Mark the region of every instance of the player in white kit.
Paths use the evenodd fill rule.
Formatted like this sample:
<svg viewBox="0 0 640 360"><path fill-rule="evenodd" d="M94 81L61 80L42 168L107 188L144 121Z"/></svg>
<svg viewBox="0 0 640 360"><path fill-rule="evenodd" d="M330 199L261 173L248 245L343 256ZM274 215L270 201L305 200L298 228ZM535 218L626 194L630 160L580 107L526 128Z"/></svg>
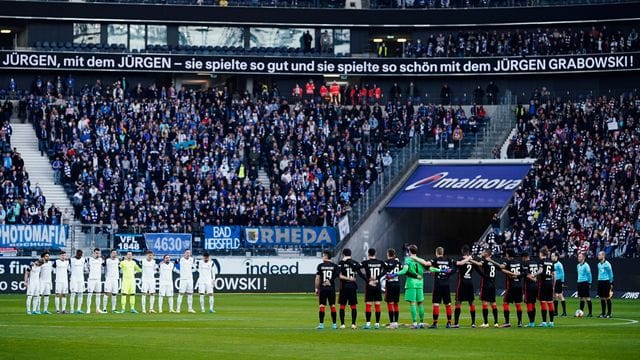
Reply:
<svg viewBox="0 0 640 360"><path fill-rule="evenodd" d="M69 290L69 279L70 263L68 259L65 251L61 251L59 259L54 261L53 266L55 269L55 299L56 313L66 313L66 306Z"/></svg>
<svg viewBox="0 0 640 360"><path fill-rule="evenodd" d="M177 261L179 273L179 294L177 300L177 312L180 312L183 295L187 294L188 313L196 313L193 309L193 282L194 260L191 256L191 250L186 250L181 258Z"/></svg>
<svg viewBox="0 0 640 360"><path fill-rule="evenodd" d="M43 299L43 314L51 314L48 310L49 302L52 289L52 277L53 263L50 259L50 256L48 252L43 252L41 255L41 259L43 263L41 267L40 274L40 294Z"/></svg>
<svg viewBox="0 0 640 360"><path fill-rule="evenodd" d="M26 304L27 310L27 314L40 314L39 308L40 304L40 275L41 267L43 263L42 260L39 259L32 263L25 273L25 284L27 288L27 299Z"/></svg>
<svg viewBox="0 0 640 360"><path fill-rule="evenodd" d="M146 254L146 258L141 261L142 275L142 313L146 313L146 299L148 294L150 297L150 302L149 313L155 313L154 307L155 303L156 282L155 277L158 267L153 256L153 251L148 250Z"/></svg>
<svg viewBox="0 0 640 360"><path fill-rule="evenodd" d="M70 279L70 290L71 294L70 301L70 314L74 313L83 314L82 309L81 311L83 300L83 295L85 288L84 278L85 264L85 260L83 257L83 250L78 249L75 256L70 259L71 278ZM77 308L74 308L76 295L78 301Z"/></svg>
<svg viewBox="0 0 640 360"><path fill-rule="evenodd" d="M159 313L163 313L163 303L164 297L168 297L169 307L169 312L172 313L174 312L173 296L174 289L173 280L173 273L175 269L174 264L171 260L170 255L165 255L162 261L159 266Z"/></svg>
<svg viewBox="0 0 640 360"><path fill-rule="evenodd" d="M100 249L96 248L93 251L93 256L87 260L87 265L89 272L87 284L87 314L91 314L92 296L94 292L96 295L96 313L101 314L102 312L101 304L102 292L102 273L104 262L104 260L101 256Z"/></svg>
<svg viewBox="0 0 640 360"><path fill-rule="evenodd" d="M111 295L111 299L112 305L111 309L112 313L118 313L117 309L117 296L119 287L119 283L118 285L120 275L119 264L120 260L118 259L116 250L112 250L109 258L105 260L106 269L104 290L103 305L103 312L107 312L107 306L109 293Z"/></svg>
<svg viewBox="0 0 640 360"><path fill-rule="evenodd" d="M205 294L209 295L209 312L214 314L214 293L215 271L215 267L209 253L205 252L202 259L197 262L198 280L197 287L200 294L200 299L201 311L205 313Z"/></svg>

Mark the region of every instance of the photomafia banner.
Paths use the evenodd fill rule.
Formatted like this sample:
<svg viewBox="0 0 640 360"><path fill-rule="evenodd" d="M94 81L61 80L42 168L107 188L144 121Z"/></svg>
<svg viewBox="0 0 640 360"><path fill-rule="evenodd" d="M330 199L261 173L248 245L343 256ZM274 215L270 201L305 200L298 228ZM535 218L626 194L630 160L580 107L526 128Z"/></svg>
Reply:
<svg viewBox="0 0 640 360"><path fill-rule="evenodd" d="M570 73L638 70L640 61L640 53L592 54L520 57L438 58L325 58L306 57L250 56L239 55L235 56L159 54L140 54L69 52L1 51L0 52L0 69L62 70L135 72L200 73L205 72L243 74L328 75L365 75L386 76L419 75L428 76L461 75L538 74L553 73Z"/></svg>
<svg viewBox="0 0 640 360"><path fill-rule="evenodd" d="M420 165L406 182L387 206L389 208L502 208L521 183L531 166L530 164L513 164L511 165Z"/></svg>
<svg viewBox="0 0 640 360"><path fill-rule="evenodd" d="M45 248L56 249L65 247L68 236L68 225L0 225L0 248L8 247L17 248Z"/></svg>
<svg viewBox="0 0 640 360"><path fill-rule="evenodd" d="M286 246L292 245L299 246L331 246L337 244L337 238L335 228L331 227L245 227L245 241L247 246L260 246L269 247L285 245Z"/></svg>

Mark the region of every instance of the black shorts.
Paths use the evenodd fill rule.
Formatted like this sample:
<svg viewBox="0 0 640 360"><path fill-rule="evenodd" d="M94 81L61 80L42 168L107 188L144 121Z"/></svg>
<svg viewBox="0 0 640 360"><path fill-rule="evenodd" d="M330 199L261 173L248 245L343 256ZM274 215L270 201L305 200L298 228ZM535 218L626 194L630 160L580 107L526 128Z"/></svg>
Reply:
<svg viewBox="0 0 640 360"><path fill-rule="evenodd" d="M590 284L589 283L585 281L586 282L581 282L577 283L577 287L578 297L581 298L586 298L590 297Z"/></svg>
<svg viewBox="0 0 640 360"><path fill-rule="evenodd" d="M496 293L495 284L491 282L483 282L481 289L480 296L481 301L486 302L492 302L490 303L496 302Z"/></svg>
<svg viewBox="0 0 640 360"><path fill-rule="evenodd" d="M506 303L522 303L523 301L523 292L522 287L509 287L505 292L503 300Z"/></svg>
<svg viewBox="0 0 640 360"><path fill-rule="evenodd" d="M400 299L400 294L401 290L399 282L395 281L389 281L386 283L385 296L385 301L388 303L399 303Z"/></svg>
<svg viewBox="0 0 640 360"><path fill-rule="evenodd" d="M539 288L538 295L539 300L542 301L546 302L553 301L554 291L553 287L553 283L549 282L540 282Z"/></svg>
<svg viewBox="0 0 640 360"><path fill-rule="evenodd" d="M451 297L450 286L447 284L437 284L439 285L434 284L432 296L432 303L435 304L443 303L446 304L451 304Z"/></svg>
<svg viewBox="0 0 640 360"><path fill-rule="evenodd" d="M525 287L524 296L525 303L535 304L537 302L538 294L538 287L534 284L532 284Z"/></svg>
<svg viewBox="0 0 640 360"><path fill-rule="evenodd" d="M474 301L475 297L474 292L474 287L472 282L460 282L456 290L456 302L458 303Z"/></svg>
<svg viewBox="0 0 640 360"><path fill-rule="evenodd" d="M357 290L354 288L344 288L340 290L339 297L339 304L342 305L357 305Z"/></svg>
<svg viewBox="0 0 640 360"><path fill-rule="evenodd" d="M555 294L562 294L563 290L563 288L564 282L560 280L556 280L555 283L554 290Z"/></svg>
<svg viewBox="0 0 640 360"><path fill-rule="evenodd" d="M611 289L610 281L606 280L600 280L599 279L597 288L598 290L598 297L603 298L609 298Z"/></svg>
<svg viewBox="0 0 640 360"><path fill-rule="evenodd" d="M365 302L377 302L382 301L382 292L379 286L374 287L367 285L366 284L365 293Z"/></svg>
<svg viewBox="0 0 640 360"><path fill-rule="evenodd" d="M335 305L336 301L336 296L335 289L332 287L321 287L319 290L319 304L322 305L327 305L331 306Z"/></svg>

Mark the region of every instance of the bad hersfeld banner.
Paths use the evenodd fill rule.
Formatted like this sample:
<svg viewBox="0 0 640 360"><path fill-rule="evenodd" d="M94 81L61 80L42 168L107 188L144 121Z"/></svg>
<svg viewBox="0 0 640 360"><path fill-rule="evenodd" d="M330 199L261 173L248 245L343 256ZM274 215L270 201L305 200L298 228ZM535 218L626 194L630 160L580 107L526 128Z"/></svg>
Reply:
<svg viewBox="0 0 640 360"><path fill-rule="evenodd" d="M34 51L0 51L0 69L107 71L163 72L172 73L200 73L204 72L219 73L271 74L340 75L386 75L391 76L414 75L434 76L451 75L501 75L618 71L637 70L640 59L640 53L599 54L550 56L469 58L393 58L334 58L251 56L183 55L167 54L138 54L70 52L35 52Z"/></svg>

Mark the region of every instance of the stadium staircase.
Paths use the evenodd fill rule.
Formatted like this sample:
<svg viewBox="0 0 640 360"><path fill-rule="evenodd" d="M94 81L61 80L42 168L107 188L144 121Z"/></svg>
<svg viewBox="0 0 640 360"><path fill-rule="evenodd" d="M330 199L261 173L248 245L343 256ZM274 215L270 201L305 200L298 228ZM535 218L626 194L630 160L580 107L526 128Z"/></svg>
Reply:
<svg viewBox="0 0 640 360"><path fill-rule="evenodd" d="M257 180L263 185L265 189L269 189L271 184L270 179L267 173L264 169L259 169L258 171L258 175Z"/></svg>
<svg viewBox="0 0 640 360"><path fill-rule="evenodd" d="M53 170L47 157L40 155L36 133L32 125L28 123L12 123L13 133L11 140L11 144L21 155L25 162L25 169L29 175L32 191L38 184L46 198L45 211L54 203L63 213L66 208L73 214L74 209L68 196L63 186L55 184ZM65 251L71 251L76 248L75 244L84 244L84 234L80 231L76 231L79 227L80 222L74 221L70 224L70 240Z"/></svg>

